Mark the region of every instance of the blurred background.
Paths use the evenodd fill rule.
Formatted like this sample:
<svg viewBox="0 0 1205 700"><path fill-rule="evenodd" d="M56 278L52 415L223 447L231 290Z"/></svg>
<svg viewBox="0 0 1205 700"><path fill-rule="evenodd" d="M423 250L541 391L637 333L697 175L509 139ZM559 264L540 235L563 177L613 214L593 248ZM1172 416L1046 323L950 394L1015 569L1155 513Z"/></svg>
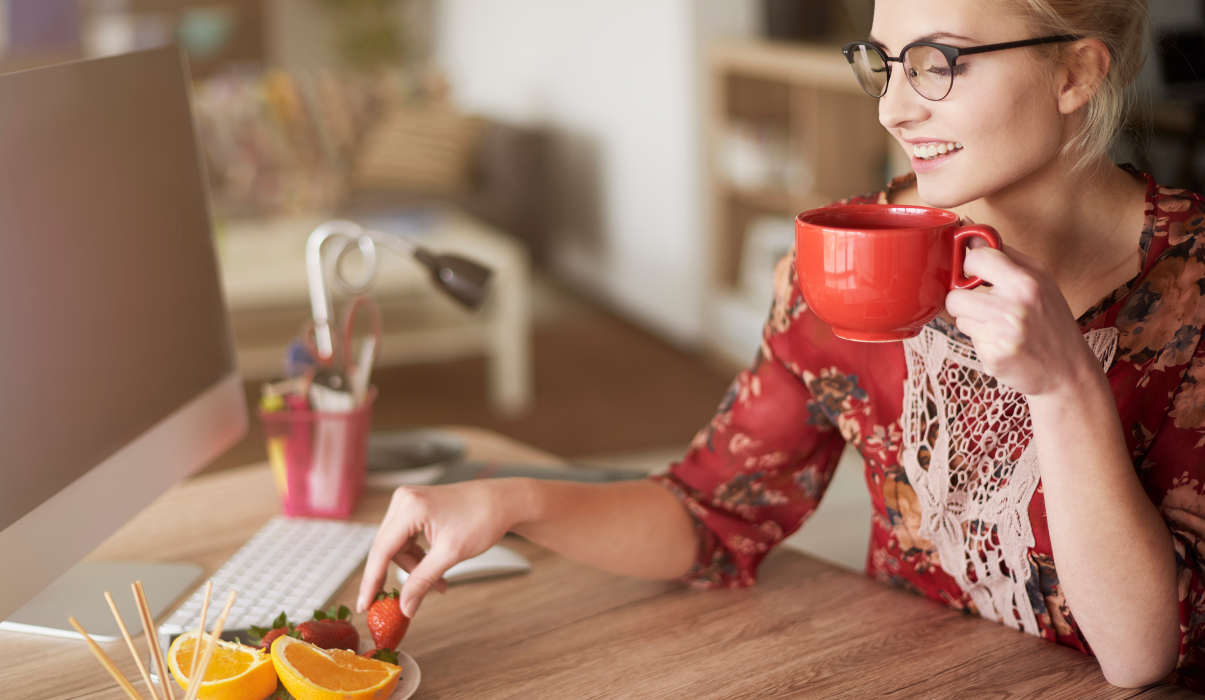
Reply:
<svg viewBox="0 0 1205 700"><path fill-rule="evenodd" d="M254 405L262 382L281 374L283 349L309 315L301 256L305 235L321 222L339 215L479 254L497 269L501 284L483 312L469 315L433 293L400 261L376 290L389 328L374 381L381 391L373 422L377 430L453 423L486 426L577 461L659 468L678 456L712 413L734 372L753 356L769 301L773 263L791 247L793 213L878 186L908 165L877 124L874 101L861 94L836 46L868 33L872 0L0 0L0 72L178 42L190 57L197 125L206 161L223 270L249 402ZM1152 50L1118 159L1151 171L1164 183L1202 189L1205 123L1205 1L1152 0ZM262 436L255 431L215 469L264 458Z"/></svg>

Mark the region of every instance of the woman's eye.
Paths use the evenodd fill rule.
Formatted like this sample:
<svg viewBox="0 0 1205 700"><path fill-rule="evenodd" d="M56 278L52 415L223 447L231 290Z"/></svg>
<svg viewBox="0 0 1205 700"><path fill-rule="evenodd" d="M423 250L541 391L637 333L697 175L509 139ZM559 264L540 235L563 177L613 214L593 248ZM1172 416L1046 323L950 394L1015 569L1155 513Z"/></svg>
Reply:
<svg viewBox="0 0 1205 700"><path fill-rule="evenodd" d="M926 72L932 75L940 77L948 77L951 73L949 65L934 64L927 68ZM963 64L956 64L953 70L953 74L957 76L962 75L966 72L967 66Z"/></svg>

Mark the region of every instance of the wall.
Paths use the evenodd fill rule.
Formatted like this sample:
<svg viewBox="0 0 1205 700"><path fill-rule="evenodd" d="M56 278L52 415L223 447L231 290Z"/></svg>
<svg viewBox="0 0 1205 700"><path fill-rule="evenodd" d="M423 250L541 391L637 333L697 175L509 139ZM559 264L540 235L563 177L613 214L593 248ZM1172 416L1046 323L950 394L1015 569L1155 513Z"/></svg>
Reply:
<svg viewBox="0 0 1205 700"><path fill-rule="evenodd" d="M558 135L559 213L551 257L556 270L639 322L682 344L701 339L704 291L704 216L701 198L700 38L714 34L749 32L754 3L729 0L441 0L436 13L436 60L448 72L458 103L469 109L516 122L548 126Z"/></svg>

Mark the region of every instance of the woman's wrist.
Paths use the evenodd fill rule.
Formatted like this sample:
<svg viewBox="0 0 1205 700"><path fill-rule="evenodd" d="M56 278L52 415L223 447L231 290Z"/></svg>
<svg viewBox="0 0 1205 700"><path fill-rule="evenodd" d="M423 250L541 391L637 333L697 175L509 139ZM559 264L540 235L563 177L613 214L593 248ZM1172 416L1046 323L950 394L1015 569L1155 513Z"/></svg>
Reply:
<svg viewBox="0 0 1205 700"><path fill-rule="evenodd" d="M1114 396L1106 375L1095 365L1092 372L1084 373L1079 380L1058 390L1027 397L1034 438L1038 441L1039 459L1047 489L1057 489L1057 484L1050 480L1059 475L1069 476L1082 473L1087 468L1098 478L1102 476L1101 470L1109 466L1132 471ZM1053 472L1055 465L1061 465Z"/></svg>
<svg viewBox="0 0 1205 700"><path fill-rule="evenodd" d="M1105 398L1112 406L1114 399L1108 380L1095 355L1085 347L1084 356L1065 376L1062 381L1054 383L1048 391L1026 396L1032 412L1056 412L1080 405L1087 401L1093 405Z"/></svg>
<svg viewBox="0 0 1205 700"><path fill-rule="evenodd" d="M540 516L541 490L540 480L528 478L507 478L494 481L492 492L496 512L500 513L506 531L516 531L524 525L538 520Z"/></svg>
<svg viewBox="0 0 1205 700"><path fill-rule="evenodd" d="M1107 379L1098 367L1095 374L1084 373L1079 380L1071 382L1051 391L1027 397L1031 416L1035 426L1042 424L1060 423L1070 415L1096 415L1104 405L1110 410L1115 412L1115 400Z"/></svg>

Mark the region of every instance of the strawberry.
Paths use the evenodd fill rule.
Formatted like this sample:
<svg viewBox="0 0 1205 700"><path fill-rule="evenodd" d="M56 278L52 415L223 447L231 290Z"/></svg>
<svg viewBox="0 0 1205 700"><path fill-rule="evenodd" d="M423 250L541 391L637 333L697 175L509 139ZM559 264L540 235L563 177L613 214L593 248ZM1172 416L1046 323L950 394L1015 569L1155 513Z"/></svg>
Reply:
<svg viewBox="0 0 1205 700"><path fill-rule="evenodd" d="M266 633L262 638L259 648L265 651L269 650L273 641L277 638L284 635L289 634L289 631L283 628L274 628Z"/></svg>
<svg viewBox="0 0 1205 700"><path fill-rule="evenodd" d="M314 619L296 626L297 636L302 640L325 649L344 649L356 651L359 646L359 633L349 620L351 613L347 606L340 606L339 610L330 612L319 610L314 611Z"/></svg>
<svg viewBox="0 0 1205 700"><path fill-rule="evenodd" d="M396 649L406 632L411 620L400 611L399 592L395 589L388 593L380 592L368 609L366 615L367 626L377 647L381 649Z"/></svg>
<svg viewBox="0 0 1205 700"><path fill-rule="evenodd" d="M281 635L291 635L295 634L295 628L288 620L285 612L281 612L269 627L250 626L250 631L252 635L252 641L259 639L259 648L265 651L269 649L272 642Z"/></svg>

